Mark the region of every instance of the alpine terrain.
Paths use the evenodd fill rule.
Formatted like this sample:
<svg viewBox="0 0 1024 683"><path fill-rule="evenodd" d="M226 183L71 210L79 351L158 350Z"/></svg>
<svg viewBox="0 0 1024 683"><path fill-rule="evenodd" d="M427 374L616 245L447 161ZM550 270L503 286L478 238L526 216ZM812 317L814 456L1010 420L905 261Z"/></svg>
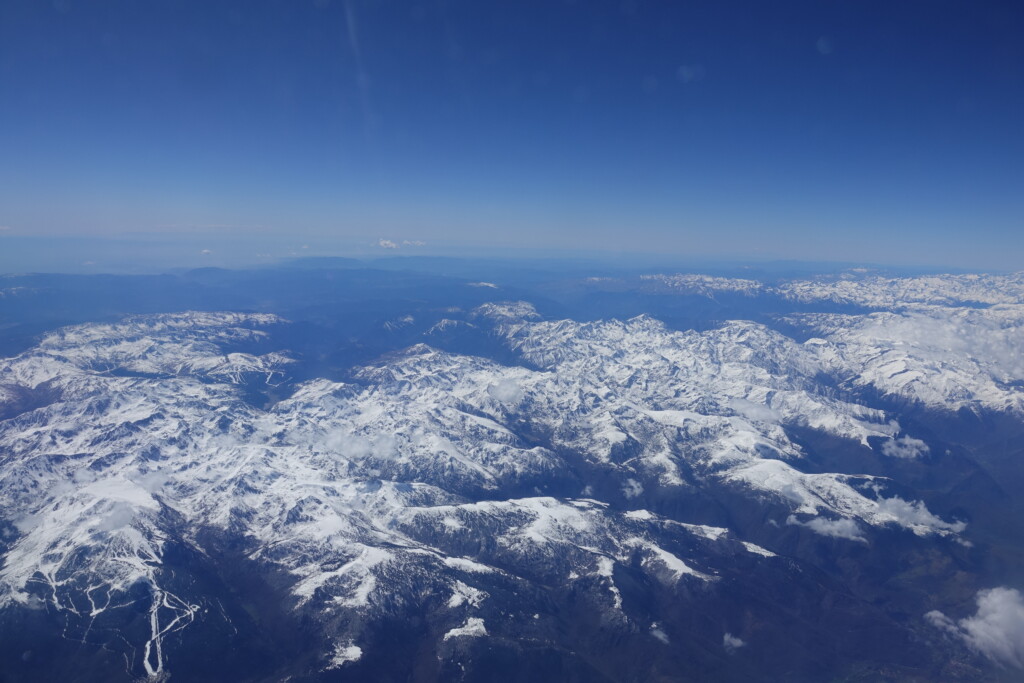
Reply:
<svg viewBox="0 0 1024 683"><path fill-rule="evenodd" d="M142 281L11 276L0 286L0 308L8 320L0 369L0 681L1014 681L1024 671L1024 289L1023 275L893 275L859 270L824 276L620 274L537 276L408 273L314 264L277 272L261 292L243 271L193 271L159 284L160 298ZM84 302L83 288L109 287L103 307Z"/></svg>

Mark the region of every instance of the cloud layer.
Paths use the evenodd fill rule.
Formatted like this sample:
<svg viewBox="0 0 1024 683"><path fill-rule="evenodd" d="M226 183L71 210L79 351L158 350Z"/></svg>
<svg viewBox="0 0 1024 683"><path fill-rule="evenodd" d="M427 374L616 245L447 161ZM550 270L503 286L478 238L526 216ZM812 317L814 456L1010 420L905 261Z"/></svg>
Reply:
<svg viewBox="0 0 1024 683"><path fill-rule="evenodd" d="M979 591L976 600L978 608L974 615L955 622L940 611L935 610L926 614L925 618L932 624L964 640L970 648L1000 664L1024 669L1024 597L1018 590L1004 587Z"/></svg>
<svg viewBox="0 0 1024 683"><path fill-rule="evenodd" d="M882 444L882 453L887 456L892 457L908 459L914 459L928 453L930 449L924 441L907 436L900 437L902 438L888 440Z"/></svg>
<svg viewBox="0 0 1024 683"><path fill-rule="evenodd" d="M821 517L816 517L806 522L799 520L792 514L787 520L787 524L807 527L818 534L866 543L867 539L863 535L859 526L853 519L844 518L833 520Z"/></svg>
<svg viewBox="0 0 1024 683"><path fill-rule="evenodd" d="M746 645L746 642L740 638L732 635L733 634L726 632L723 637L723 646L727 653L732 654L738 649Z"/></svg>

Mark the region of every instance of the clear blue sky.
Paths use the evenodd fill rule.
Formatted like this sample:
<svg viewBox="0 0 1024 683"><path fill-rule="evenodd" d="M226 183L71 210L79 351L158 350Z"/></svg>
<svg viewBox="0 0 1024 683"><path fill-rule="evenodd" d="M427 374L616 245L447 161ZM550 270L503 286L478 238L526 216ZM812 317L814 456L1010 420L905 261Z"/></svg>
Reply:
<svg viewBox="0 0 1024 683"><path fill-rule="evenodd" d="M403 246L400 252L499 248L623 250L692 256L777 257L1024 268L1024 3L1003 1L699 2L502 1L262 0L171 2L156 0L3 0L0 4L0 239L53 236L159 238L242 246L312 244L321 251L386 240L426 242L427 247Z"/></svg>

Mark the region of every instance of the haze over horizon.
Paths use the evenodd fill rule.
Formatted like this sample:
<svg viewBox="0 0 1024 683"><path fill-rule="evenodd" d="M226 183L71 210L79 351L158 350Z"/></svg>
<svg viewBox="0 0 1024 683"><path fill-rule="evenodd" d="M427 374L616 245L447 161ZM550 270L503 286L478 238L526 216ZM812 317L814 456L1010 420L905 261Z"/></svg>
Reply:
<svg viewBox="0 0 1024 683"><path fill-rule="evenodd" d="M64 268L108 267L161 250L178 265L260 261L310 253L338 255L552 253L658 254L681 258L793 259L1007 270L1021 269L1024 235L1024 8L1006 3L929 2L521 3L243 2L47 3L13 0L0 7L0 264L4 272L22 263Z"/></svg>

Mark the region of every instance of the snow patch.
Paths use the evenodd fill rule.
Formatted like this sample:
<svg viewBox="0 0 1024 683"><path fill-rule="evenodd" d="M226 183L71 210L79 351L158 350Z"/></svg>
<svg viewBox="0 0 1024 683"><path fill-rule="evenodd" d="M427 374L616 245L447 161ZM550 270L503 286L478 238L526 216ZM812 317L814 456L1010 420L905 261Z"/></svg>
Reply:
<svg viewBox="0 0 1024 683"><path fill-rule="evenodd" d="M776 554L762 547L752 543L743 541L742 544L748 552L766 557L776 557Z"/></svg>
<svg viewBox="0 0 1024 683"><path fill-rule="evenodd" d="M472 573L491 573L496 572L494 568L488 566L478 562L464 558L452 557L445 557L442 562L448 567Z"/></svg>
<svg viewBox="0 0 1024 683"><path fill-rule="evenodd" d="M449 599L447 605L451 610L465 604L467 604L474 608L478 608L480 604L488 595L486 592L478 589L456 580L452 586L452 594Z"/></svg>

